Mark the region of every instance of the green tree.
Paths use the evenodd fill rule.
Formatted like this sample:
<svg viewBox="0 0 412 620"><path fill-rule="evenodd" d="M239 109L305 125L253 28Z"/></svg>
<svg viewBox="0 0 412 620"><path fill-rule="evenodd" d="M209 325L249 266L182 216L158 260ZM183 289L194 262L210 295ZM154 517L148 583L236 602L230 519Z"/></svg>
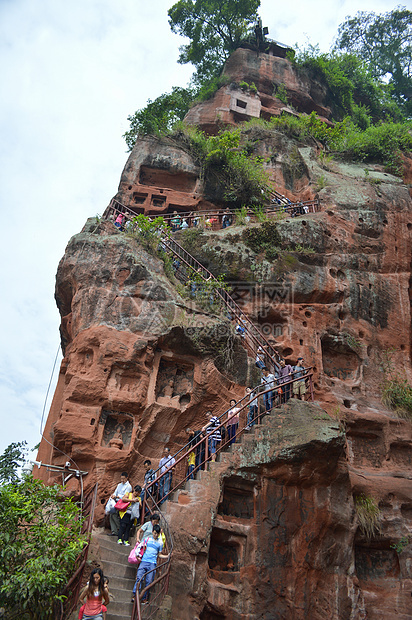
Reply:
<svg viewBox="0 0 412 620"><path fill-rule="evenodd" d="M17 444L11 444L13 453L12 462L18 464L14 470L13 482L0 484L0 606L6 609L6 619L52 620L55 603L62 600L61 592L71 576L76 559L86 543L86 537L81 534L82 520L80 510L72 500L63 497L59 486L50 487L35 479L29 474L24 474L21 480L17 478L17 469L24 458ZM9 447L1 458L3 462L8 462L10 452Z"/></svg>
<svg viewBox="0 0 412 620"><path fill-rule="evenodd" d="M194 97L194 91L191 89L187 89L179 87L173 87L171 93L165 93L161 95L153 101L149 99L146 106L127 117L130 124L130 129L123 135L130 150L132 150L138 136L163 133L172 129L176 122L183 119L187 112Z"/></svg>
<svg viewBox="0 0 412 620"><path fill-rule="evenodd" d="M337 120L341 120L346 116L351 116L353 121L362 129L366 129L369 125L387 118L397 121L404 119L402 112L384 83L372 75L368 66L360 57L353 53L339 53L335 52L331 54L321 53L318 46L309 45L303 50L299 50L292 61L298 71L308 74L312 79L316 78L327 85L326 103L331 107L333 116Z"/></svg>
<svg viewBox="0 0 412 620"><path fill-rule="evenodd" d="M189 39L190 43L180 46L180 54L178 62L182 64L191 63L197 68L193 79L195 83L203 83L219 74L225 61L247 35L254 23L258 18L257 10L260 5L260 0L180 0L168 10L170 26L173 32Z"/></svg>
<svg viewBox="0 0 412 620"><path fill-rule="evenodd" d="M27 441L22 441L24 442L11 443L0 457L0 484L5 483L14 482L19 479L19 469L25 464L27 448Z"/></svg>
<svg viewBox="0 0 412 620"><path fill-rule="evenodd" d="M375 78L388 79L393 95L409 115L412 113L412 12L403 7L399 7L387 13L379 14L372 12L358 12L355 17L348 17L344 23L340 25L334 50L343 50L357 55L366 62L371 73Z"/></svg>

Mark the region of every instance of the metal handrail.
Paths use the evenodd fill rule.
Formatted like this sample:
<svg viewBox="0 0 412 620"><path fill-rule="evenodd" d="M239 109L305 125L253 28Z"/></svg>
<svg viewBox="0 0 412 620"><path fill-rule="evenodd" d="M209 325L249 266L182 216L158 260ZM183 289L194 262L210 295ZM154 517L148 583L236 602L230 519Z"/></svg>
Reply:
<svg viewBox="0 0 412 620"><path fill-rule="evenodd" d="M173 456L175 460L172 466L168 468L162 473L160 467L153 473L157 476L145 489L145 493L142 505L142 514L144 514L146 507L150 509L150 502L156 495L156 488L161 480L166 474L177 473L177 466L183 463L185 466L185 461L190 453L197 450L205 442L205 457L195 468L194 472L184 474L180 480L159 500L161 504L173 493L184 485L185 482L208 461L208 447L207 443L208 435L200 439L194 444L190 441L177 451ZM308 379L310 399L314 400L312 367L304 368L305 374L301 377L291 379L282 383L277 380L277 385L266 389L262 389L262 383L257 386L248 394L235 403L235 407L239 409L238 415L249 407L251 400L258 399L265 394L274 393L281 387L283 395L283 387L289 386L290 391L294 383ZM226 417L233 407L231 407L218 416L220 423L212 432L219 430L227 423ZM236 438L249 429L247 423L236 432ZM224 441L219 448L219 452L228 445L228 441ZM272 408L276 408L282 405L282 397ZM265 414L258 414L258 418Z"/></svg>
<svg viewBox="0 0 412 620"><path fill-rule="evenodd" d="M166 541L166 548L168 555L168 559L144 575L138 582L132 611L131 620L148 620L154 617L160 607L162 601L168 590L172 552L173 550L173 541L168 524L160 510L160 506L156 502L153 497L151 508L143 503L142 507L141 516L143 521L147 509L150 517L155 512L159 513L162 531L165 533ZM140 591L140 586L142 579L146 579L147 575L152 572L159 572L158 577L154 579L152 583ZM150 590L150 604L142 608L140 601L144 594Z"/></svg>
<svg viewBox="0 0 412 620"><path fill-rule="evenodd" d="M224 288L217 286L213 291L223 303L232 315L232 319L236 319L241 323L245 330L245 338L249 338L254 346L250 346L255 356L260 346L264 348L274 368L278 368L277 352L255 326L248 316L243 312L230 295ZM207 269L179 244L178 242L167 235L167 240L163 238L162 243L177 257L185 261L186 265L190 267L206 282L212 280L218 283L218 281L208 269Z"/></svg>
<svg viewBox="0 0 412 620"><path fill-rule="evenodd" d="M253 354L256 356L260 346L274 369L279 368L277 351L273 347L255 326L248 316L243 312L225 289L218 286L215 287L214 292L232 314L234 319L237 319L245 329L245 339L249 339L248 344ZM171 252L201 277L205 282L211 280L219 284L218 280L214 276L210 271L206 268L165 231L162 229L162 234L161 245ZM135 217L135 214L126 206L113 199L111 202L111 208L117 213L121 213L127 218ZM108 217L109 216L105 211L105 217Z"/></svg>
<svg viewBox="0 0 412 620"><path fill-rule="evenodd" d="M82 508L82 515L84 519L81 532L89 537L86 545L77 558L75 564L75 569L72 575L61 594L66 597L65 603L60 605L60 609L55 614L55 620L64 620L70 617L77 605L85 567L86 566L90 543L97 497L98 483L96 483L84 500Z"/></svg>
<svg viewBox="0 0 412 620"><path fill-rule="evenodd" d="M314 213L320 209L320 203L319 199L292 202L284 196L278 192L274 191L271 194L271 204L263 206L263 211L269 216L281 212L293 214L296 209L302 206L308 208L309 211ZM186 220L189 228L201 227L194 221L200 219L207 226L207 220L216 219L221 222L224 215L228 215L228 211L221 209L216 210L200 211L180 211L176 214L181 218ZM113 197L102 216L107 219L110 215L112 211L113 204L116 203L120 205L125 209L134 217L138 214L132 210L132 208L123 204ZM173 213L154 213L147 216L152 217L161 216L166 222L170 222L176 215ZM259 219L256 211L252 208L246 208L245 215L249 217L251 221ZM281 204L274 204L273 199L279 199ZM235 217L236 213L230 210L229 216ZM214 222L210 222L211 227Z"/></svg>

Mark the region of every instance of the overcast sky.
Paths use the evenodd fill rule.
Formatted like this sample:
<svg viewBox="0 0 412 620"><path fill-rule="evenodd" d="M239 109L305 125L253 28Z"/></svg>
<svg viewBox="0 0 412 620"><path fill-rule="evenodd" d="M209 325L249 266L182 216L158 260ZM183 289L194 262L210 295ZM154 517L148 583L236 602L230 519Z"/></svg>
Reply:
<svg viewBox="0 0 412 620"><path fill-rule="evenodd" d="M88 217L102 213L116 190L127 155L122 135L128 128L127 116L173 86L186 86L192 72L192 67L177 65L178 48L182 41L169 30L167 12L174 0L0 0L0 69L1 97L0 194L2 217L0 252L1 267L0 346L0 395L2 430L0 438L0 455L10 442L26 440L31 448L39 442L42 411L59 340L59 316L54 300L54 281L58 263L71 236L79 232ZM288 3L262 0L260 14L270 37L290 45L319 44L322 51L329 51L339 24L348 16L360 10L380 12L392 10L397 5L380 0L292 0ZM54 388L53 383L46 409L46 418ZM61 355L54 374L57 378Z"/></svg>

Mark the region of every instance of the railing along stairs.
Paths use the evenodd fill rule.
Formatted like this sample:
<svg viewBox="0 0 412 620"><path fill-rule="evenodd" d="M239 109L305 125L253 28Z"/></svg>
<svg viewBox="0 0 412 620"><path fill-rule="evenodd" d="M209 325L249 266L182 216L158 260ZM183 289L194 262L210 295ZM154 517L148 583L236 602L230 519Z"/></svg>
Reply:
<svg viewBox="0 0 412 620"><path fill-rule="evenodd" d="M155 617L168 590L173 542L169 526L157 503L155 498L151 497L150 501L143 502L141 513L141 517L142 521L150 519L151 515L156 512L160 518L160 525L166 541L162 554L167 554L169 558L157 564L156 568L144 575L137 585L132 612L131 620L149 620ZM152 572L156 573L152 582L149 586L141 588L142 582ZM149 598L148 603L143 606L141 600L147 592ZM146 496L149 497L149 491Z"/></svg>
<svg viewBox="0 0 412 620"><path fill-rule="evenodd" d="M65 597L64 603L56 603L56 608L54 614L54 620L65 620L69 618L78 604L79 596L85 567L87 561L91 537L97 495L98 483L97 483L85 497L82 508L82 516L84 519L81 532L87 535L87 543L77 558L75 564L74 570L72 575L61 594Z"/></svg>
<svg viewBox="0 0 412 620"><path fill-rule="evenodd" d="M258 386L251 392L238 401L235 406L225 411L218 417L219 423L210 431L206 430L202 433L198 433L197 438L191 440L170 458L174 459L173 465L162 473L160 466L155 472L156 478L146 487L142 509L143 516L147 509L151 512L185 485L186 481L192 479L197 472L204 469L209 461L224 451L242 435L252 429L254 425L261 423L264 416L285 403L290 397L294 382L304 381L308 384L310 400L314 401L313 386L313 374L312 367L303 369L304 375L298 378L293 377L283 383L279 383L274 387L267 388L263 385ZM230 419L229 415L234 407L238 409L239 425L231 439L226 432L226 426ZM221 433L222 439L216 448L216 452L214 456L210 452L210 440L217 429ZM266 411L264 404L262 409L262 396L270 394L271 392L273 398L271 411ZM193 471L188 471L188 456L195 451L195 467ZM258 403L251 416L250 407L253 401ZM166 476L170 476L170 484L165 485L162 481ZM167 492L162 495L161 490L166 488Z"/></svg>
<svg viewBox="0 0 412 620"><path fill-rule="evenodd" d="M131 620L148 620L154 617L159 608L159 603L167 592L171 561L172 541L167 522L161 511L161 505L168 499L172 499L173 494L184 487L187 481L194 478L198 472L206 469L208 462L217 458L242 436L245 432L249 432L256 424L261 424L263 417L286 402L296 381L304 381L309 384L309 397L313 402L313 368L309 367L304 370L304 376L297 378L292 378L274 388L258 387L238 401L235 406L238 410L239 420L238 428L230 439L225 428L230 414L233 407L223 412L218 418L218 424L214 426L212 430L199 431L196 436L171 457L173 465L162 473L160 467L154 472L153 481L146 486L142 503L141 516L142 523L149 518L155 511L161 516L161 526L166 535L166 541L170 540L166 548L166 553L170 554L167 560L157 566L155 578L152 584L141 590L139 582L135 598ZM271 411L262 411L260 399L271 392L273 397ZM215 448L215 453L211 452L211 440L216 431L220 432L222 438ZM189 471L188 466L188 456L195 452L195 467ZM141 599L148 590L150 595L149 603L142 607ZM250 409L253 401L259 403L251 416ZM166 476L168 480L166 485Z"/></svg>
<svg viewBox="0 0 412 620"><path fill-rule="evenodd" d="M310 399L313 400L313 373L311 367L304 369L305 374L297 379L293 378L277 386L266 389L259 387L238 401L235 406L239 411L240 422L233 437L229 439L225 433L228 416L232 408L225 411L218 417L219 423L210 433L206 430L184 446L173 456L174 463L162 473L159 468L155 471L156 478L145 489L141 513L142 522L157 510L161 516L163 531L167 531L169 559L156 567L156 577L152 584L141 591L135 598L131 620L147 620L154 617L159 608L159 601L167 591L170 568L170 555L172 547L172 541L166 521L160 511L160 506L199 471L204 469L211 458L215 459L219 454L255 425L261 423L263 415L270 412L259 410L261 397L270 394L274 395L274 409L287 401L296 381L308 382ZM160 245L164 250L169 252L185 266L187 280L195 274L206 282L212 279L216 282L214 293L228 310L232 319L244 329L244 342L254 355L263 350L266 366L272 369L279 369L277 352L248 317L240 308L225 289L219 286L219 281L169 234L162 230ZM137 215L132 209L113 199L104 214L105 219L122 213L129 222ZM213 458L210 451L211 446L210 442L212 434L217 431L221 433L222 439L216 447L216 451ZM196 456L194 471L188 472L187 461L192 451ZM140 600L148 589L150 592L150 603L142 607ZM253 417L249 414L251 402L255 399L260 403ZM159 488L167 491L159 498ZM166 476L170 482L169 489L165 483Z"/></svg>
<svg viewBox="0 0 412 620"><path fill-rule="evenodd" d="M237 326L242 333L242 338L244 343L251 353L256 357L258 353L264 357L265 365L271 370L275 370L279 368L278 357L278 353L272 345L264 336L223 287L219 286L219 282L210 271L206 268L165 231L162 231L162 237L160 241L161 248L173 254L185 267L187 280L194 274L205 282L212 281L216 284L213 290L214 295L221 301L228 311L232 320L237 322ZM112 206L117 214L121 213L129 220L136 216L131 210L117 201L115 201L116 207ZM109 217L110 212L108 216L106 210L105 217Z"/></svg>
<svg viewBox="0 0 412 620"><path fill-rule="evenodd" d="M274 191L270 193L270 204L264 206L257 209L249 207L243 212L250 222L259 221L261 211L268 217L274 216L279 213L284 213L292 216L301 215L308 213L314 213L320 210L320 204L319 199L295 202L294 203L278 192ZM202 227L217 230L223 228L223 216L228 215L228 210L217 209L205 211L192 211L178 212L179 219L186 221L188 228ZM113 198L103 215L106 218L118 211L115 204L119 205L123 204ZM151 214L149 217L161 216L169 225L175 216L175 213L160 213L158 214ZM139 214L130 207L121 206L126 209L135 216ZM231 210L229 214L233 220L235 213Z"/></svg>

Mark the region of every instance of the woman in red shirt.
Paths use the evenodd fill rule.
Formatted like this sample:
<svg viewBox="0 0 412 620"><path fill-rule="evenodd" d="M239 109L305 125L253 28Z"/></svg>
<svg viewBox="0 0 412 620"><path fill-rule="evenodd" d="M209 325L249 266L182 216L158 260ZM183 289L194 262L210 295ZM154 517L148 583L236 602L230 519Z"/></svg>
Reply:
<svg viewBox="0 0 412 620"><path fill-rule="evenodd" d="M104 577L101 569L95 569L91 572L88 584L82 591L80 595L80 603L85 604L83 620L103 620L103 611L102 609L103 601L106 606L109 602L109 594L107 585L104 585Z"/></svg>

